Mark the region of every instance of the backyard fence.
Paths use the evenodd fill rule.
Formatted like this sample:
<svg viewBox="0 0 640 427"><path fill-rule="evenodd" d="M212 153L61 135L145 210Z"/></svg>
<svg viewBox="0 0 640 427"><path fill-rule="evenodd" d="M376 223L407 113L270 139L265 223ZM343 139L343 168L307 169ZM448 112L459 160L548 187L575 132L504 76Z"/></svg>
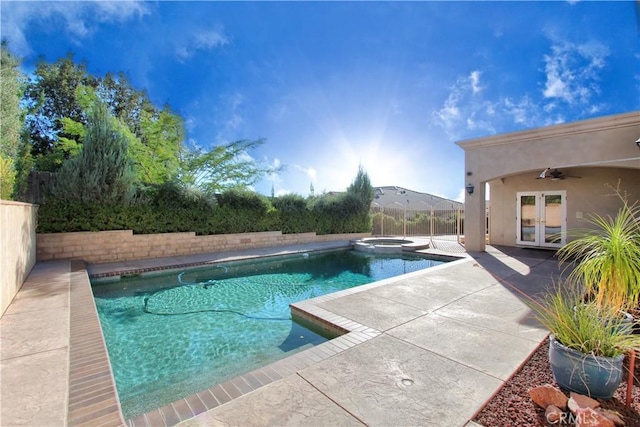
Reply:
<svg viewBox="0 0 640 427"><path fill-rule="evenodd" d="M452 202L445 202L418 210L406 208L373 206L371 212L373 221L372 234L379 236L428 236L434 238L452 240L459 242L464 233L464 211L463 206L452 206Z"/></svg>
<svg viewBox="0 0 640 427"><path fill-rule="evenodd" d="M49 188L54 182L56 174L51 172L31 171L28 177L26 192L22 198L22 201L34 204L42 204Z"/></svg>

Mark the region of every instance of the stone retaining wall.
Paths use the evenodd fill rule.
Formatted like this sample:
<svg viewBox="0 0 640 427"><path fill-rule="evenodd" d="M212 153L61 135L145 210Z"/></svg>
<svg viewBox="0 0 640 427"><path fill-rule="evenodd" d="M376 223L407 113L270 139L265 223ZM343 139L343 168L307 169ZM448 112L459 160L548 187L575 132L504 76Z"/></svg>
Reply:
<svg viewBox="0 0 640 427"><path fill-rule="evenodd" d="M370 237L370 233L319 235L315 233L283 234L279 231L236 234L198 236L193 232L134 235L131 230L119 230L115 231L37 234L37 261L44 261L62 259L82 260L89 263L115 262L225 251L306 243L359 239L365 237Z"/></svg>

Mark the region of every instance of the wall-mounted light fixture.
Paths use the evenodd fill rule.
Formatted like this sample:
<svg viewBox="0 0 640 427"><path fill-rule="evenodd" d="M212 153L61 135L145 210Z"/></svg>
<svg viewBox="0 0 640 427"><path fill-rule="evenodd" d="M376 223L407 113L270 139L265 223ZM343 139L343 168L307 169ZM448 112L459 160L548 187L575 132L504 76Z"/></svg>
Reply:
<svg viewBox="0 0 640 427"><path fill-rule="evenodd" d="M639 137L637 141L636 139L636 143L639 148L640 148L640 139Z"/></svg>
<svg viewBox="0 0 640 427"><path fill-rule="evenodd" d="M474 186L470 183L466 186L466 190L469 195L473 194L474 190Z"/></svg>

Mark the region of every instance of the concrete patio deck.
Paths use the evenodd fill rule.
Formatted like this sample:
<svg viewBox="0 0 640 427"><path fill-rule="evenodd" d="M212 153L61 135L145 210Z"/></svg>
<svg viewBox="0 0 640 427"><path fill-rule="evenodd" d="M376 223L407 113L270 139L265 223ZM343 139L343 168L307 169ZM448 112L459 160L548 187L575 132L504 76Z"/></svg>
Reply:
<svg viewBox="0 0 640 427"><path fill-rule="evenodd" d="M430 269L293 304L292 314L348 333L289 358L130 420L122 419L91 294L87 275L105 276L117 271L143 272L170 264L181 266L251 257L324 249L334 245L321 244L154 260L84 266L80 263L58 262L38 263L0 322L0 426L103 425L157 426L244 425L379 425L464 426L547 335L534 319L519 290L530 295L539 292L560 274L553 252L524 249L488 247L487 252L469 254L463 259ZM441 254L466 255L458 244L441 241L434 247Z"/></svg>

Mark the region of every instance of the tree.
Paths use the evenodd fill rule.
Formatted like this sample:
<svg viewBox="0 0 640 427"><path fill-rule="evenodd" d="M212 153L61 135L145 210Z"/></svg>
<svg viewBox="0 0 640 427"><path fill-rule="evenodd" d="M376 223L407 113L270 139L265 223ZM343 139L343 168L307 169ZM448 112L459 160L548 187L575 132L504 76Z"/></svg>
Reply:
<svg viewBox="0 0 640 427"><path fill-rule="evenodd" d="M250 151L262 144L264 140L241 140L217 146L210 150L184 147L185 131L184 120L166 105L163 109L156 108L150 101L144 91L135 90L122 72L116 75L109 73L102 78L89 75L85 63L75 64L71 54L51 65L40 60L33 77L28 83L23 102L29 108L26 123L37 170L56 172L68 160L80 155L82 145L88 136L88 125L91 107L99 100L112 116L111 123L121 137L127 140L128 154L134 165L138 183L154 186L176 181L197 188L208 194L214 194L231 187L248 187L265 175L280 170L255 160L249 155Z"/></svg>
<svg viewBox="0 0 640 427"><path fill-rule="evenodd" d="M282 167L274 167L257 162L249 155L249 151L263 144L265 139L256 140L240 140L216 146L211 151L205 151L200 148L196 148L186 152L182 163L181 178L186 185L191 185L201 188L205 193L214 194L233 187L246 187L252 185L265 175L280 171Z"/></svg>
<svg viewBox="0 0 640 427"><path fill-rule="evenodd" d="M120 121L123 134L130 140L130 154L136 164L140 180L147 184L162 184L177 178L185 133L183 118L171 112L168 104L161 110L152 104L145 92L134 89L124 74L120 73L115 77L111 72L101 78L90 75L84 63L75 64L71 54L53 64L40 61L25 93L25 103L30 109L27 120L33 155L36 157L38 170L57 171L65 160L78 154L83 140L83 130L87 123L89 109L98 98L107 106L109 112Z"/></svg>
<svg viewBox="0 0 640 427"><path fill-rule="evenodd" d="M107 73L104 78L100 79L97 91L99 98L109 105L112 114L126 124L134 134L141 136L141 113L145 111L152 114L157 111L148 98L146 92L134 89L125 74L121 72L116 76L111 73Z"/></svg>
<svg viewBox="0 0 640 427"><path fill-rule="evenodd" d="M9 200L13 198L15 185L22 181L23 174L19 174L19 170L21 150L21 134L23 119L20 107L20 101L22 94L21 81L24 75L18 70L19 62L10 52L6 42L2 41L1 47L0 70L0 147L0 199Z"/></svg>
<svg viewBox="0 0 640 427"><path fill-rule="evenodd" d="M178 177L180 165L180 156L183 149L183 143L185 136L184 119L170 111L170 107L166 105L162 111L154 111L142 110L140 114L140 133L139 138L141 145L138 155L134 155L134 159L139 169L139 177L142 182L150 184L160 184L172 181Z"/></svg>
<svg viewBox="0 0 640 427"><path fill-rule="evenodd" d="M109 203L127 203L132 200L135 192L136 180L132 162L127 152L128 146L128 140L122 131L118 121L110 115L108 107L98 100L90 110L81 153L77 156L66 160L61 168L56 181L52 188L52 196L64 200L77 200L82 202Z"/></svg>
<svg viewBox="0 0 640 427"><path fill-rule="evenodd" d="M347 189L347 194L352 196L356 199L358 207L358 211L365 214L369 212L371 204L375 196L375 191L371 184L368 174L360 164L355 179Z"/></svg>
<svg viewBox="0 0 640 427"><path fill-rule="evenodd" d="M88 74L85 63L76 64L71 53L65 57L52 64L48 64L41 58L34 72L34 77L28 82L25 92L25 103L30 111L26 118L26 125L28 129L32 146L32 153L36 159L36 163L40 170L56 171L61 165L63 160L69 157L69 150L60 142L60 137L67 137L67 143L72 140L79 145L79 138L75 135L66 133L63 119L67 118L77 123L86 124L87 117L85 110L79 102L77 96L77 89L80 85L95 88L98 83L97 79ZM56 158L45 158L52 154L57 154Z"/></svg>

